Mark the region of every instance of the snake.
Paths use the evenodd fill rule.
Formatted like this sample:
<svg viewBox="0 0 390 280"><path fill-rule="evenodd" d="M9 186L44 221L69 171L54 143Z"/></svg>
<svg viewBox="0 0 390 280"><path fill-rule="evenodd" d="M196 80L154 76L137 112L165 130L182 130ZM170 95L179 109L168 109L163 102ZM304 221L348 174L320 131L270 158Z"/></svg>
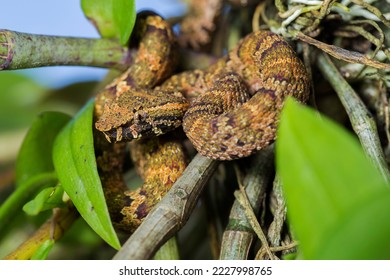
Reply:
<svg viewBox="0 0 390 280"><path fill-rule="evenodd" d="M94 130L95 152L98 170L111 220L116 229L129 233L133 233L153 207L157 204L187 167L188 158L180 140L169 133L160 137L151 137L130 143L130 155L138 173L143 181L143 185L130 191L124 179L124 165L128 146L126 142L110 143L99 130ZM147 109L146 104L152 101L156 109L164 107L164 103L177 99L184 103L184 97L171 95L163 90L158 91L151 89L172 74L174 67L175 39L170 26L160 16L146 12L138 13L136 23L131 40L134 44L131 50L134 55L131 65L126 71L100 91L95 98L94 118L98 122L104 120L111 123L117 121L115 116L105 119L105 114L109 107L110 112L114 112L118 98L128 98L134 100L135 108L126 113L139 120L137 128L146 127L137 130L138 138L146 131L148 126L140 120L145 115L142 111L143 105L150 116L153 110ZM189 106L184 105L183 111Z"/></svg>
<svg viewBox="0 0 390 280"><path fill-rule="evenodd" d="M196 150L202 155L215 160L232 160L249 156L267 146L275 140L279 118L285 99L290 96L303 103L308 99L310 84L304 65L290 45L280 36L269 31L259 31L248 34L226 55L205 69L199 69L173 74L175 59L175 38L169 25L158 15L145 15L137 19L136 37L139 41L137 53L130 68L111 83L96 97L95 108L95 126L100 138L98 148L101 152L97 160L103 184L109 186L105 188L106 199L112 201L110 214L115 222L120 228L130 231L141 222L151 208L167 191L184 170L187 162L184 149L178 141L169 137L180 125ZM138 170L145 182L141 188L135 191L127 191L121 174L126 141L131 143L132 155Z"/></svg>

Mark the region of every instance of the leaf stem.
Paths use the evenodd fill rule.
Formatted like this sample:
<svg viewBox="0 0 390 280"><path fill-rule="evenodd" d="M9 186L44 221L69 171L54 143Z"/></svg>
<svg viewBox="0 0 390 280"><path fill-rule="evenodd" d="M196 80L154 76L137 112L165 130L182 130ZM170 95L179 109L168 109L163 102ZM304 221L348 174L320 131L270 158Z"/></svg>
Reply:
<svg viewBox="0 0 390 280"><path fill-rule="evenodd" d="M113 68L124 71L131 62L131 56L128 48L121 46L118 41L109 39L103 39L83 38L39 35L23 33L7 30L0 30L0 70L10 70L30 68L58 65L67 65L88 66L108 68Z"/></svg>
<svg viewBox="0 0 390 280"><path fill-rule="evenodd" d="M53 217L44 224L27 240L23 243L12 253L5 257L6 260L27 260L31 258L36 251L42 244L48 240L57 240L61 238L66 231L80 215L78 213L74 207L70 207L68 208L54 209Z"/></svg>
<svg viewBox="0 0 390 280"><path fill-rule="evenodd" d="M338 95L348 115L354 130L358 137L365 152L380 172L386 181L390 182L390 175L381 146L375 121L363 102L345 79L344 79L327 54L320 53L317 60L317 65L322 73L332 86Z"/></svg>
<svg viewBox="0 0 390 280"><path fill-rule="evenodd" d="M10 220L14 217L16 212L20 210L25 203L37 192L42 188L48 184L54 184L57 180L57 176L55 172L47 172L35 176L30 179L23 184L15 190L7 200L1 205L0 210L0 237L6 229L6 226Z"/></svg>

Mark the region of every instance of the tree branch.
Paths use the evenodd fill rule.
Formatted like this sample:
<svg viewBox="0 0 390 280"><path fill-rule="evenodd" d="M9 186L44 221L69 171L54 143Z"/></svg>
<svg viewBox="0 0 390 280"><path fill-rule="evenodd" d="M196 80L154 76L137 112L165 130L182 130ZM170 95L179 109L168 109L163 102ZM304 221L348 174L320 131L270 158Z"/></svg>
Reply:
<svg viewBox="0 0 390 280"><path fill-rule="evenodd" d="M249 250L251 246L255 233L249 222L244 209L237 199L236 200L233 205L230 213L228 225L223 234L220 257L220 259L247 259ZM250 168L242 181L246 191L249 200L254 212L257 213L259 210L264 197L265 192L273 171L273 144L252 157Z"/></svg>
<svg viewBox="0 0 390 280"><path fill-rule="evenodd" d="M122 71L126 69L131 62L131 55L128 48L121 46L118 41L107 39L98 39L69 37L51 36L22 33L6 30L0 30L0 70L10 70L32 68L46 66L70 65L99 67L108 68L114 68Z"/></svg>
<svg viewBox="0 0 390 280"><path fill-rule="evenodd" d="M386 181L390 181L390 175L381 146L375 121L365 105L350 85L342 76L333 63L328 55L324 53L318 55L317 64L318 67L324 76L330 83L336 92L348 115L352 126L359 139L364 150L370 159L381 173Z"/></svg>

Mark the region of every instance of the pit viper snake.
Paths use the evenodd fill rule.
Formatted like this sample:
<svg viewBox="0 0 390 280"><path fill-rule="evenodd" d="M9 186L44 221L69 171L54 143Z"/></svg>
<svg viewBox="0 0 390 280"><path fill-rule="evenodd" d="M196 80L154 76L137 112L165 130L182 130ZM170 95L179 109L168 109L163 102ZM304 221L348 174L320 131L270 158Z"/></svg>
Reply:
<svg viewBox="0 0 390 280"><path fill-rule="evenodd" d="M129 69L107 86L97 95L95 104L96 152L99 172L113 223L119 228L131 232L137 227L150 210L170 188L186 167L187 159L186 153L179 140L171 135L181 124L186 135L199 153L207 157L218 160L231 160L249 156L274 141L280 113L285 99L290 96L301 102L305 102L309 95L309 79L304 66L291 47L283 38L269 31L260 31L251 33L241 40L238 45L225 56L207 68L183 72L173 75L176 56L175 47L175 37L169 25L158 15L143 14L138 16L132 41L138 42L136 54ZM144 183L142 187L134 191L129 191L123 179L122 170L127 141L130 141L131 156Z"/></svg>

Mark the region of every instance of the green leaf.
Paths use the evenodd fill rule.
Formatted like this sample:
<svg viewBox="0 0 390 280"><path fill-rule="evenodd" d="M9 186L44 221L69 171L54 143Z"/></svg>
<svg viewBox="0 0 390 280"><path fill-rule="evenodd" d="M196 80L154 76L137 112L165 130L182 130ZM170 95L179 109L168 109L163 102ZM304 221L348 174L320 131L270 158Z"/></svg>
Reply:
<svg viewBox="0 0 390 280"><path fill-rule="evenodd" d="M53 247L55 243L55 241L51 239L47 240L36 250L36 252L32 255L31 260L45 260Z"/></svg>
<svg viewBox="0 0 390 280"><path fill-rule="evenodd" d="M54 171L54 167L52 161L52 149L55 137L70 119L70 117L62 113L52 112L45 112L38 116L32 125L23 142L19 152L16 164L16 182L17 188L0 207L0 237L7 228L9 221L20 211L23 205L45 186L54 186L57 182L57 177Z"/></svg>
<svg viewBox="0 0 390 280"><path fill-rule="evenodd" d="M62 187L57 186L55 187L49 187L42 190L35 198L24 205L23 209L27 214L32 215L36 215L43 211L59 207L63 207L65 204L62 199L62 197L64 192Z"/></svg>
<svg viewBox="0 0 390 280"><path fill-rule="evenodd" d="M33 177L42 173L55 171L52 160L52 149L55 138L59 132L71 118L65 114L57 112L46 112L39 115L32 125L22 144L17 158L16 167L16 185L20 186Z"/></svg>
<svg viewBox="0 0 390 280"><path fill-rule="evenodd" d="M9 223L19 213L23 205L35 195L41 189L46 186L54 186L57 182L57 175L53 172L46 172L34 176L21 185L9 196L5 202L0 205L0 238L5 231L9 230Z"/></svg>
<svg viewBox="0 0 390 280"><path fill-rule="evenodd" d="M336 228L333 233L318 251L316 258L323 259L363 259L378 260L376 259L388 260L390 257L390 242L388 242L390 234L390 222L389 218L390 210L390 193L386 189L384 192L362 206L349 216L344 221L340 221L340 227Z"/></svg>
<svg viewBox="0 0 390 280"><path fill-rule="evenodd" d="M92 128L94 102L90 101L61 132L58 136L55 142L53 152L53 159L56 172L61 183L65 191L71 199L85 221L109 244L114 248L119 249L120 245L110 219L97 169L96 161L94 152Z"/></svg>
<svg viewBox="0 0 390 280"><path fill-rule="evenodd" d="M121 44L126 45L127 42L133 29L136 17L135 0L113 0L109 1L105 0L82 0L81 3L82 8L85 15L92 23L96 28L103 38L119 38Z"/></svg>
<svg viewBox="0 0 390 280"><path fill-rule="evenodd" d="M113 13L112 15L113 7L113 1L107 0L81 0L81 6L83 11L85 15L95 27L101 36L105 38L114 38L118 37L117 28L113 19Z"/></svg>
<svg viewBox="0 0 390 280"><path fill-rule="evenodd" d="M113 18L116 25L119 36L120 42L122 45L126 45L129 39L135 23L136 15L135 0L113 0Z"/></svg>
<svg viewBox="0 0 390 280"><path fill-rule="evenodd" d="M315 259L324 258L337 259L345 257L335 248L329 248L330 244L336 244L342 247L344 251L352 250L355 245L354 240L364 240L369 244L376 242L371 239L372 231L380 231L389 232L390 222L382 222L383 228L378 224L370 223L377 228L366 228L363 223L368 222L363 215L368 215L371 219L375 220L376 209L362 212L365 208L370 209L371 205L381 199L388 196L389 188L377 169L373 166L363 152L359 143L352 135L331 121L309 109L302 106L292 100L288 100L282 112L276 143L276 161L278 173L280 174L287 201L289 219L300 243L300 247L303 257L307 259ZM377 252L367 251L359 254L354 258L370 258L384 256ZM360 231L356 231L357 224L354 220L362 222ZM349 235L337 236L343 231ZM326 246L327 253L322 252ZM387 243L386 239L380 242Z"/></svg>

